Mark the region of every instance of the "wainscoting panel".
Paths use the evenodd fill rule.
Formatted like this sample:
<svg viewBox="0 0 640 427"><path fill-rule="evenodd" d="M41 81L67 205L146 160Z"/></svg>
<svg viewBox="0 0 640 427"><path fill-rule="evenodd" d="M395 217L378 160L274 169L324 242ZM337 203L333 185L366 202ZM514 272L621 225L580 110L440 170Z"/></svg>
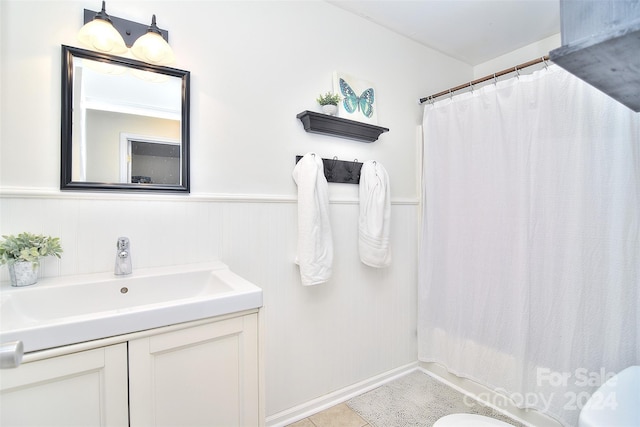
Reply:
<svg viewBox="0 0 640 427"><path fill-rule="evenodd" d="M326 283L308 287L301 285L298 268L295 264L297 225L297 205L293 203L268 204L236 203L224 206L224 245L222 258L232 269L263 288L266 332L266 411L269 416L416 360L416 353L417 211L417 205L392 205L392 265L385 269L375 269L361 263L358 254L358 203L332 204L330 210L334 243L333 277Z"/></svg>
<svg viewBox="0 0 640 427"><path fill-rule="evenodd" d="M0 234L12 234L25 231L55 235L61 238L64 250L63 259L45 258L40 275L46 277L109 271L113 269L117 236L128 236L131 240L133 268L139 268L207 261L220 259L233 270L264 289L266 417L303 405L309 411L309 404L335 392L417 361L416 329L418 204L412 202L392 204L392 265L384 269L371 268L359 262L357 224L359 207L356 200L331 203L330 210L334 241L333 277L329 282L311 287L302 286L295 261L297 226L297 203L290 199L251 199L204 197L127 197L114 195L74 196L53 193L26 197L17 194L0 196ZM6 268L2 268L1 280L8 280Z"/></svg>
<svg viewBox="0 0 640 427"><path fill-rule="evenodd" d="M154 197L146 198L119 197L115 196L75 197L53 195L33 197L0 197L0 234L14 234L24 231L47 234L60 237L64 252L61 260L49 257L42 262L41 277L92 273L114 270L116 239L120 236L128 236L131 241L131 253L134 269L208 261L219 258L222 241L221 205L204 201L195 201L187 199ZM8 280L6 269L2 269L2 280Z"/></svg>

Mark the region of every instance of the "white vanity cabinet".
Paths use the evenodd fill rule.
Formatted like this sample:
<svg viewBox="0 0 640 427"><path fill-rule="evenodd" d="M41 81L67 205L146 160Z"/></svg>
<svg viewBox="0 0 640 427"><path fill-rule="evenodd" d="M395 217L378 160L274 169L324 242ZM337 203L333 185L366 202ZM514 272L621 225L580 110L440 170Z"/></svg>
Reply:
<svg viewBox="0 0 640 427"><path fill-rule="evenodd" d="M127 367L127 343L120 344L39 360L32 363L25 363L17 368L0 370L0 425L5 426L128 426Z"/></svg>
<svg viewBox="0 0 640 427"><path fill-rule="evenodd" d="M133 340L129 342L129 389L131 405L130 410L131 426L259 426L258 327L257 314L243 316Z"/></svg>
<svg viewBox="0 0 640 427"><path fill-rule="evenodd" d="M55 349L56 354L68 348L72 353L30 361L25 357L25 362L17 368L0 370L0 426L126 426L137 427L160 426L222 426L262 426L264 421L260 374L259 315L256 310L233 315L229 315L176 325ZM97 348L77 351L90 345L103 345Z"/></svg>

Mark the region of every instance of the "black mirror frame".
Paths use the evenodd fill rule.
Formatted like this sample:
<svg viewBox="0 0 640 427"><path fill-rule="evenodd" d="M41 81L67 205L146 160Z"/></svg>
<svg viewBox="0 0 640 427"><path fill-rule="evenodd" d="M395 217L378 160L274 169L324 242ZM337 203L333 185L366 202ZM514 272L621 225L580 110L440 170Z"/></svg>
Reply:
<svg viewBox="0 0 640 427"><path fill-rule="evenodd" d="M173 68L153 65L140 61L68 46L62 44L61 91L61 175L60 190L82 190L93 191L97 190L118 191L169 192L190 193L190 184L189 132L190 126L190 72ZM181 164L182 168L181 185L168 185L128 183L81 182L72 180L72 152L73 62L74 57L94 60L181 78L182 82L181 141Z"/></svg>

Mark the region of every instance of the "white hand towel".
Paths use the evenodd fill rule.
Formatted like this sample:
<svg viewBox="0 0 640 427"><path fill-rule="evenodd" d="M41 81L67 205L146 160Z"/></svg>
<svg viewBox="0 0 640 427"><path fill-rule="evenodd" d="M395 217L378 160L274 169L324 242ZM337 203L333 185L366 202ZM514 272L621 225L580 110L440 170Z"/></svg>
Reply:
<svg viewBox="0 0 640 427"><path fill-rule="evenodd" d="M325 282L330 279L332 272L333 250L333 244L328 212L329 208L328 195L328 185L324 173L323 159L313 153L308 153L299 160L293 171L293 177L298 187L298 231L296 263L299 265L302 285L315 285Z"/></svg>
<svg viewBox="0 0 640 427"><path fill-rule="evenodd" d="M360 204L359 217L359 250L360 258L363 263L372 267L380 268L389 266L391 262L390 239L390 191L388 174L382 165L375 161L368 161L363 163L360 176L359 191Z"/></svg>

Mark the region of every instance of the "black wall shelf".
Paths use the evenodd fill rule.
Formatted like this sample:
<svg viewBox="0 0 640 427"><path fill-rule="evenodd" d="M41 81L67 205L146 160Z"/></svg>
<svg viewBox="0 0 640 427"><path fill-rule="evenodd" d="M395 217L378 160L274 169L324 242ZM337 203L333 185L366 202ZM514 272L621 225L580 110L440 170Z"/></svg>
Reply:
<svg viewBox="0 0 640 427"><path fill-rule="evenodd" d="M329 115L306 110L298 114L297 117L303 124L305 131L309 132L334 136L366 142L373 142L377 140L382 133L390 131L389 129L382 127Z"/></svg>

